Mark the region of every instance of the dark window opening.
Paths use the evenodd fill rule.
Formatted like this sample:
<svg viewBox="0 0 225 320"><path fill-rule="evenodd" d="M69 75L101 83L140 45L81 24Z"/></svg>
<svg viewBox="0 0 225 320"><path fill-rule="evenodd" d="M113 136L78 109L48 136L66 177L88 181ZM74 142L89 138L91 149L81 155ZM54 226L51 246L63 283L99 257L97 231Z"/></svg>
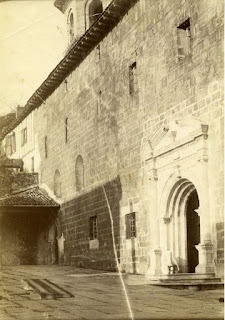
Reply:
<svg viewBox="0 0 225 320"><path fill-rule="evenodd" d="M32 157L31 160L31 172L34 173L34 157Z"/></svg>
<svg viewBox="0 0 225 320"><path fill-rule="evenodd" d="M5 142L5 152L7 156L9 156L13 154L15 151L16 153L16 139L15 132L13 132L13 133L7 136Z"/></svg>
<svg viewBox="0 0 225 320"><path fill-rule="evenodd" d="M12 149L11 140L11 136L7 136L5 142L5 152L7 156L8 156L12 155Z"/></svg>
<svg viewBox="0 0 225 320"><path fill-rule="evenodd" d="M70 12L69 17L69 22L68 20L69 28L69 43L71 43L73 41L74 37L74 17L72 12Z"/></svg>
<svg viewBox="0 0 225 320"><path fill-rule="evenodd" d="M137 69L136 62L133 63L133 64L129 66L129 90L130 94L133 94L136 90L137 92L137 72L136 74Z"/></svg>
<svg viewBox="0 0 225 320"><path fill-rule="evenodd" d="M181 59L190 54L190 41L191 37L190 26L190 20L189 18L186 20L177 27L177 35L178 53L178 57Z"/></svg>
<svg viewBox="0 0 225 320"><path fill-rule="evenodd" d="M23 147L27 142L27 128L25 128L21 130L21 147Z"/></svg>
<svg viewBox="0 0 225 320"><path fill-rule="evenodd" d="M48 156L48 149L47 140L47 136L45 136L45 143L44 141L45 145L45 158L49 157Z"/></svg>
<svg viewBox="0 0 225 320"><path fill-rule="evenodd" d="M84 169L83 160L82 156L79 155L76 160L75 171L76 187L76 191L81 191L83 189L84 185Z"/></svg>
<svg viewBox="0 0 225 320"><path fill-rule="evenodd" d="M98 229L97 216L92 216L94 217L90 217L89 228L90 226L90 240L98 239Z"/></svg>
<svg viewBox="0 0 225 320"><path fill-rule="evenodd" d="M133 213L128 214L125 216L126 230L126 239L130 239L136 237L136 221L135 212L131 212Z"/></svg>
<svg viewBox="0 0 225 320"><path fill-rule="evenodd" d="M66 118L65 123L65 141L67 144L68 140L68 118Z"/></svg>
<svg viewBox="0 0 225 320"><path fill-rule="evenodd" d="M94 22L98 20L99 17L103 11L103 9L102 2L99 0L94 0L90 3L89 8L89 26L91 26Z"/></svg>

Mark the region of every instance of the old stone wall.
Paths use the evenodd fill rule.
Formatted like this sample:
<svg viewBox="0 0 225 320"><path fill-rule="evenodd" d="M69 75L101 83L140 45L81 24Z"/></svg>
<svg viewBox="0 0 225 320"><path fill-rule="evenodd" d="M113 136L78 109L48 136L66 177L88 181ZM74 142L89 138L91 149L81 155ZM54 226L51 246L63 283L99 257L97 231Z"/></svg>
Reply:
<svg viewBox="0 0 225 320"><path fill-rule="evenodd" d="M74 199L65 203L62 208L61 224L63 236L65 237L65 251L64 262L67 263L82 267L98 269L115 270L116 266L115 259L115 254L112 250L113 245L112 240L111 223L104 191L106 192L113 217L115 242L118 258L120 258L120 236L119 232L120 220L120 211L121 187L119 177ZM89 231L90 225L90 217L98 216L98 239L90 239Z"/></svg>
<svg viewBox="0 0 225 320"><path fill-rule="evenodd" d="M215 262L219 267L223 261L222 247L223 217L222 197L223 193L223 66L222 41L223 37L223 1L166 1L156 1L140 0L100 44L100 49L94 49L76 69L67 77L67 86L63 82L36 112L34 121L37 125L35 129L38 136L38 146L42 161L40 166L41 182L54 191L54 175L57 169L60 174L61 200L63 204L61 218L65 239L65 262L98 267L110 268L113 255L109 217L105 202L103 212L97 196L102 184L107 185L118 179L120 187L119 194L109 191L116 205L120 207L120 216L114 212L115 230L120 233L119 249L121 265L127 272L133 272L135 263L135 272L144 273L148 265L148 251L152 248L146 237L150 228L147 224L147 216L142 195L143 191L144 178L140 154L141 146L158 128L172 120L187 117L197 117L209 126L208 138L209 144L209 171L211 224L215 251ZM190 17L190 51L181 56L178 50L178 27ZM99 249L90 250L88 227L88 219L93 214L99 216ZM125 214L130 213L129 201L134 205L136 213L136 238L132 241L125 238ZM84 165L84 187L76 192L75 165L78 154L82 156ZM136 83L133 92L130 91L129 77L132 67ZM46 158L44 136L48 137L48 153ZM68 129L66 134L65 119L68 118ZM101 227L101 219L105 220L106 227ZM107 249L103 254L104 242Z"/></svg>

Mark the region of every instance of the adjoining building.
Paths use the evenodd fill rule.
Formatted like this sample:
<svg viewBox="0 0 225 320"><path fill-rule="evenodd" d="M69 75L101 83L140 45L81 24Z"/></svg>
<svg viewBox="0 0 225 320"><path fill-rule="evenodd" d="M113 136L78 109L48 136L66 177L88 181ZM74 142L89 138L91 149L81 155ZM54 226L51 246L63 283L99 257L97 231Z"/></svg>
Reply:
<svg viewBox="0 0 225 320"><path fill-rule="evenodd" d="M27 173L23 172L23 160L15 159L0 158L0 182L1 180L0 194L0 265L38 264L50 264L58 262L59 256L58 257L57 238L60 229L57 217L59 208L59 204L49 197L45 190L41 190L38 185L38 173Z"/></svg>
<svg viewBox="0 0 225 320"><path fill-rule="evenodd" d="M40 186L53 193L61 202L60 215L60 254L64 256L64 263L79 266L114 270L116 266L113 238L121 270L134 273L141 273L161 277L168 274L172 265L177 264L180 273L194 273L204 275L223 275L223 75L223 4L218 1L189 0L179 1L118 0L108 1L75 1L55 0L55 6L64 13L68 32L68 48L65 56L28 101L24 109L3 133L3 146L7 146L7 138L16 141L15 152L10 156L21 158L24 162L24 170L38 172Z"/></svg>

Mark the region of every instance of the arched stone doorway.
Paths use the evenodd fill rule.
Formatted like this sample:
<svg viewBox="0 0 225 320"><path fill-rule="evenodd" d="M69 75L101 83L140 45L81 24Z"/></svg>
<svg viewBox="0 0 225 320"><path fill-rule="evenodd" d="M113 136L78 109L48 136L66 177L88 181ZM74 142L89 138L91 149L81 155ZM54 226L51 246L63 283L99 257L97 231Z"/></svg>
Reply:
<svg viewBox="0 0 225 320"><path fill-rule="evenodd" d="M165 249L167 253L170 252L177 263L181 273L194 273L196 267L199 263L199 258L198 251L196 247L200 242L200 217L198 216L199 200L197 191L193 183L187 179L179 179L173 186L168 196L166 208L166 213L163 219L165 224L166 232L162 231L162 245ZM164 265L164 270L165 272L169 263L167 260Z"/></svg>
<svg viewBox="0 0 225 320"><path fill-rule="evenodd" d="M213 256L214 248L211 240L212 236L211 221L211 206L209 194L208 167L208 126L197 119L185 119L175 120L159 128L143 145L141 152L144 168L144 174L147 179L144 185L144 194L151 230L148 237L149 241L149 266L146 272L147 275L160 276L168 275L169 257L173 260L176 260L181 273L215 274Z"/></svg>

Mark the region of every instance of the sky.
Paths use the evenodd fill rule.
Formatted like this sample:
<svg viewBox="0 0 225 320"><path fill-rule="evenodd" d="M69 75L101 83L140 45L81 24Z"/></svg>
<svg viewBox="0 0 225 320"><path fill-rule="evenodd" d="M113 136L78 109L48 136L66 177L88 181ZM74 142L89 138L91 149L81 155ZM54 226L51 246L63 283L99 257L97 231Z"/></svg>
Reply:
<svg viewBox="0 0 225 320"><path fill-rule="evenodd" d="M64 24L64 15L53 6L54 0L43 0L39 1L35 0L17 0L15 1L8 1L0 2L0 116L13 111L17 105L24 106L27 101L34 92L63 57L65 51L66 39L66 34Z"/></svg>

